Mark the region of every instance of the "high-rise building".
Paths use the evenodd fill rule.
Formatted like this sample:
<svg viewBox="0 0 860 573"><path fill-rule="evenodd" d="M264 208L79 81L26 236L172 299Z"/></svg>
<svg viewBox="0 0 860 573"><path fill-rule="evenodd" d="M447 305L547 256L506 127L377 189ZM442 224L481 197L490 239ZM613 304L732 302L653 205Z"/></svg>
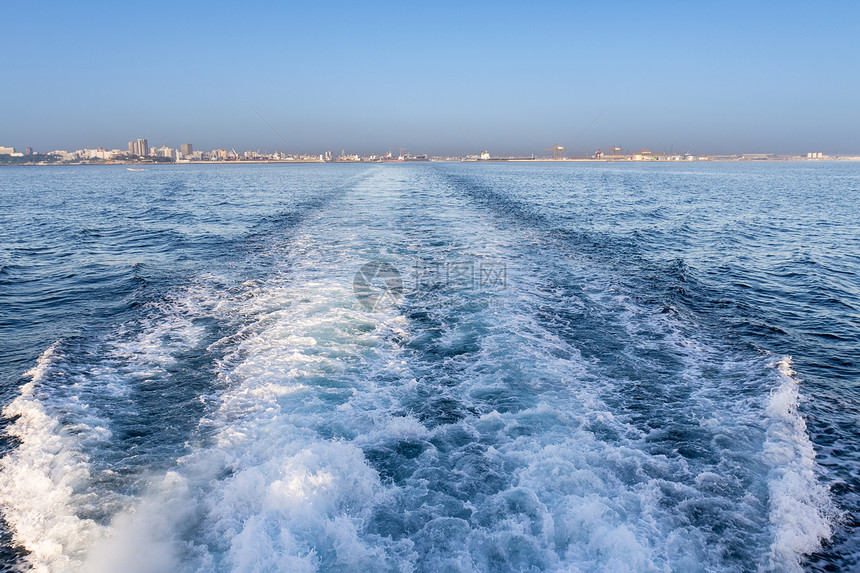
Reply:
<svg viewBox="0 0 860 573"><path fill-rule="evenodd" d="M193 148L192 144L188 143L183 143L182 145L181 143L180 151L182 156L191 156L193 153Z"/></svg>
<svg viewBox="0 0 860 573"><path fill-rule="evenodd" d="M150 152L147 140L145 139L137 139L137 151L138 151L137 155L146 156L150 155Z"/></svg>
<svg viewBox="0 0 860 573"><path fill-rule="evenodd" d="M128 142L128 154L131 155L138 155L137 148L137 142L133 141L129 141L131 142Z"/></svg>
<svg viewBox="0 0 860 573"><path fill-rule="evenodd" d="M33 155L33 151L31 147L26 147L25 150L25 154L26 156Z"/></svg>

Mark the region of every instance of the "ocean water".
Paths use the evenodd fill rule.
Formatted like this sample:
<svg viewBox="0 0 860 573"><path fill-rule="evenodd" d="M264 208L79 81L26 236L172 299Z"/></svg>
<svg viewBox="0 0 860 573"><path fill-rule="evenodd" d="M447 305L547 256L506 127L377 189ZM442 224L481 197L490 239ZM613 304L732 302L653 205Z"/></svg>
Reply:
<svg viewBox="0 0 860 573"><path fill-rule="evenodd" d="M0 471L1 559L6 570L110 572L333 571L847 571L860 569L860 165L844 163L706 163L702 164L430 164L157 166L133 173L120 166L4 168L0 174L0 395L3 411Z"/></svg>

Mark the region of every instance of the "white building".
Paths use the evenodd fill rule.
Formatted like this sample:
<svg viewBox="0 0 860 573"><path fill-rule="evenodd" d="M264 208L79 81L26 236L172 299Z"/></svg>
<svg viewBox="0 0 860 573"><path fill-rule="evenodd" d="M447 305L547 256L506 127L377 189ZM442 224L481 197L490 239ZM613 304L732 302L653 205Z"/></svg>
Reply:
<svg viewBox="0 0 860 573"><path fill-rule="evenodd" d="M100 147L96 149L85 149L80 155L88 159L95 159L108 160L113 158L115 152L104 149Z"/></svg>
<svg viewBox="0 0 860 573"><path fill-rule="evenodd" d="M73 161L77 159L77 155L73 152L69 152L64 150L55 150L48 153L48 155L58 156L64 161Z"/></svg>
<svg viewBox="0 0 860 573"><path fill-rule="evenodd" d="M161 147L153 150L155 155L172 159L175 159L176 155L175 150L165 145Z"/></svg>

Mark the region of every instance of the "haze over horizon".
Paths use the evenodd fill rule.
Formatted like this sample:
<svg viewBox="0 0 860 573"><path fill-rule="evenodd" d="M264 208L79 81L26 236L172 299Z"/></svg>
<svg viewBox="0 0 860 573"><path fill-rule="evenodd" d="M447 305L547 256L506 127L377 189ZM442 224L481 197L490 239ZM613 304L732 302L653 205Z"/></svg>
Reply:
<svg viewBox="0 0 860 573"><path fill-rule="evenodd" d="M39 151L92 147L125 148L128 141L142 137L155 146L192 143L196 148L261 149L317 153L328 150L369 154L402 146L415 153L462 154L488 149L496 155L538 153L558 142L576 156L611 146L707 154L764 152L793 154L811 152L860 154L860 36L856 33L860 4L829 2L825 10L803 2L748 4L626 3L574 5L548 3L512 4L300 4L258 3L252 8L225 3L187 4L151 2L144 7L93 1L85 5L9 3L0 24L4 87L0 92L0 146L31 147ZM260 116L289 142L288 148Z"/></svg>

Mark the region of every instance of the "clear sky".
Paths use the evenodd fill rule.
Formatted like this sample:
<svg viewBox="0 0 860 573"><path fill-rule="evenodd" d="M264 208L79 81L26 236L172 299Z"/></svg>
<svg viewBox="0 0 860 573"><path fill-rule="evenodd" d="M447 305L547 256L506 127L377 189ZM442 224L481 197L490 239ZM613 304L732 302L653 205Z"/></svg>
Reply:
<svg viewBox="0 0 860 573"><path fill-rule="evenodd" d="M0 145L44 151L88 147L126 148L128 140L144 137L154 146L193 143L196 149L224 148L372 153L402 146L415 153L454 154L489 150L494 154L538 153L558 142L581 154L615 145L628 149L705 153L804 152L860 153L860 2L419 2L115 2L28 2L24 0L0 4ZM289 147L256 115L260 113L289 143Z"/></svg>

